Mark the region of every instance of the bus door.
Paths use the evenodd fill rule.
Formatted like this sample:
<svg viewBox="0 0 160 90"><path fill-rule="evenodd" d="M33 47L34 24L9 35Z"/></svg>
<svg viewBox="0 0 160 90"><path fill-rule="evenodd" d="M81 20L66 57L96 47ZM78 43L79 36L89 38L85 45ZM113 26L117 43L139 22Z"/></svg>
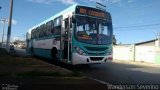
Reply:
<svg viewBox="0 0 160 90"><path fill-rule="evenodd" d="M62 21L64 21L63 25L64 23L64 29L63 27L64 31L62 34L61 44L62 48L61 46L62 52L62 61L65 62L69 63L71 60L71 32L70 21L70 17L67 18Z"/></svg>

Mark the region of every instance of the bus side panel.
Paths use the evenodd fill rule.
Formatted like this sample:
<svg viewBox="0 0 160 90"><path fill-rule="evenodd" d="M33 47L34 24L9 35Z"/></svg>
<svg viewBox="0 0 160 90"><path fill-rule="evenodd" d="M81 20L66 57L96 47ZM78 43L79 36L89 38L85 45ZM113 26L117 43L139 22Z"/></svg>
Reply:
<svg viewBox="0 0 160 90"><path fill-rule="evenodd" d="M50 59L51 59L51 50L49 49L36 48L34 48L34 54L38 56L44 57Z"/></svg>
<svg viewBox="0 0 160 90"><path fill-rule="evenodd" d="M44 57L49 59L53 58L51 56L51 51L53 47L57 48L58 51L60 47L60 41L56 41L55 38L57 37L52 38L54 37L50 37L50 38L45 39L47 38L34 40L33 41L34 54L38 56Z"/></svg>

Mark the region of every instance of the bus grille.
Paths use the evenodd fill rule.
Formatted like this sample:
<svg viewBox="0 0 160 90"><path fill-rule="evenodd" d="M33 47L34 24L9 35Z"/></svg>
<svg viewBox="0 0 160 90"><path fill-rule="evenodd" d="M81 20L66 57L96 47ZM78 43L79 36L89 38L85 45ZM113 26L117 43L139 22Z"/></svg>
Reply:
<svg viewBox="0 0 160 90"><path fill-rule="evenodd" d="M87 54L96 56L103 55L106 53L104 52L100 52L102 53L97 52L99 53L93 52L92 53L90 52Z"/></svg>
<svg viewBox="0 0 160 90"><path fill-rule="evenodd" d="M84 47L89 51L104 51L108 49L108 47Z"/></svg>
<svg viewBox="0 0 160 90"><path fill-rule="evenodd" d="M95 61L99 61L103 59L103 57L90 57L90 60Z"/></svg>

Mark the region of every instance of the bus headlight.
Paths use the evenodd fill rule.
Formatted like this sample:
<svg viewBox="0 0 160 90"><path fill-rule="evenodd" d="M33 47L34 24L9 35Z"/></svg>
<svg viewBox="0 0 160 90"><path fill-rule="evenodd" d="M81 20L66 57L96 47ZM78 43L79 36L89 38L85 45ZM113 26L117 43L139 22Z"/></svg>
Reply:
<svg viewBox="0 0 160 90"><path fill-rule="evenodd" d="M77 53L81 55L86 55L84 51L78 47L75 47Z"/></svg>
<svg viewBox="0 0 160 90"><path fill-rule="evenodd" d="M108 55L112 55L112 52L108 52Z"/></svg>
<svg viewBox="0 0 160 90"><path fill-rule="evenodd" d="M112 48L108 53L108 55L112 55L113 53Z"/></svg>

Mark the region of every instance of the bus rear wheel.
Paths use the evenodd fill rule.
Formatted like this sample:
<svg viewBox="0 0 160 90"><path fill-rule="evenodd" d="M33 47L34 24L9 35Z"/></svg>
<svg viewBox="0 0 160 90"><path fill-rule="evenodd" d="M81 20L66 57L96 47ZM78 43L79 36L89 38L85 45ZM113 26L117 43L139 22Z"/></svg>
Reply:
<svg viewBox="0 0 160 90"><path fill-rule="evenodd" d="M58 65L59 61L58 63L58 54L57 50L52 50L51 54L52 58L51 64L52 63L56 65Z"/></svg>
<svg viewBox="0 0 160 90"><path fill-rule="evenodd" d="M33 58L34 55L34 51L32 46L31 51L31 55Z"/></svg>

